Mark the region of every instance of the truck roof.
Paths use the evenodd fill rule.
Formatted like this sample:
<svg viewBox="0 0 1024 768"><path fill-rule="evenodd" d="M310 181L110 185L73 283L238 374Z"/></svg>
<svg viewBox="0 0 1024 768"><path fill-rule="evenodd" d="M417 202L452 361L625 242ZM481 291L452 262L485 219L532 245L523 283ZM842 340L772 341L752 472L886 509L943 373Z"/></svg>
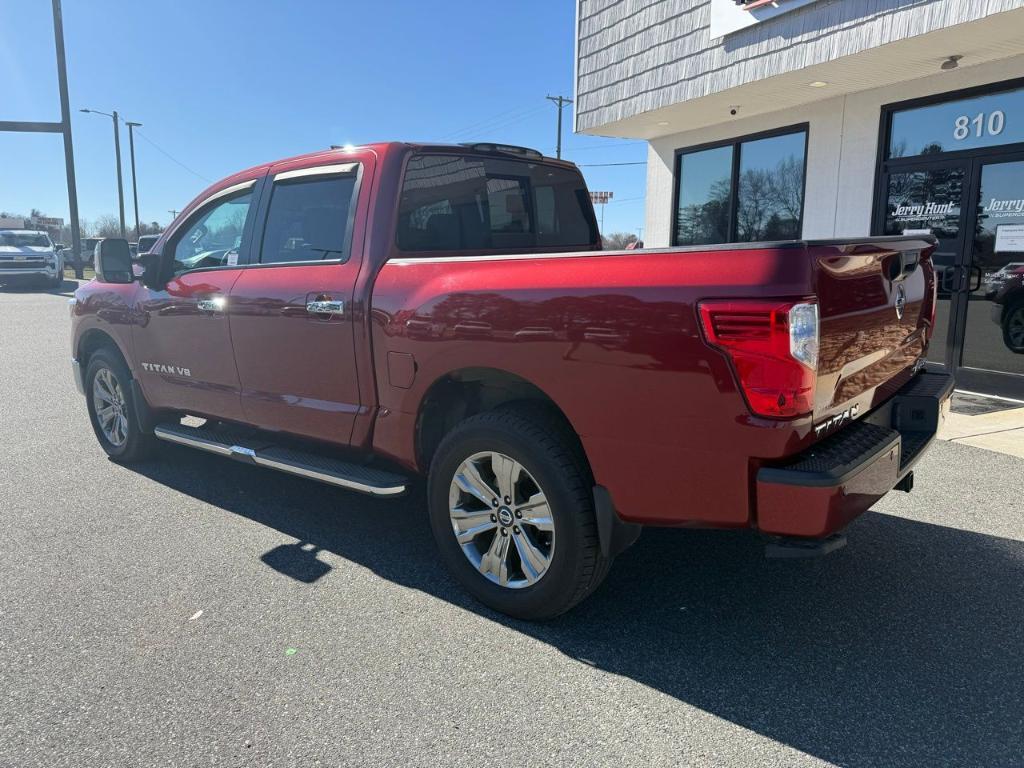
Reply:
<svg viewBox="0 0 1024 768"><path fill-rule="evenodd" d="M517 159L531 159L541 162L560 165L567 168L576 168L575 164L568 161L545 156L537 150L494 142L447 143L435 142L404 142L392 141L355 145L333 146L327 149L276 159L241 170L211 185L211 189L237 178L251 176L254 172L263 170L277 164L321 157L328 158L333 155L342 155L356 151L370 150L382 158L387 155L395 152L418 151L453 151L462 154L478 154L486 156L500 155ZM502 146L519 152L502 151Z"/></svg>

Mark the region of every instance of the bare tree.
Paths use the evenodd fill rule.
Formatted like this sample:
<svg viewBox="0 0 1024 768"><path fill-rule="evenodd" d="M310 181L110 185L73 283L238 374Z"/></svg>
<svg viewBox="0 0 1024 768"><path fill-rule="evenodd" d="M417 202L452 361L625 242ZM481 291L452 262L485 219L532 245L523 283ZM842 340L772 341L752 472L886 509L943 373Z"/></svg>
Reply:
<svg viewBox="0 0 1024 768"><path fill-rule="evenodd" d="M121 237L121 230L119 220L117 217L108 214L98 217L95 222L94 229L94 236L103 238L112 237L112 238Z"/></svg>
<svg viewBox="0 0 1024 768"><path fill-rule="evenodd" d="M602 236L603 248L606 250L624 250L629 244L634 242L638 239L636 235L631 233L624 233L620 232Z"/></svg>

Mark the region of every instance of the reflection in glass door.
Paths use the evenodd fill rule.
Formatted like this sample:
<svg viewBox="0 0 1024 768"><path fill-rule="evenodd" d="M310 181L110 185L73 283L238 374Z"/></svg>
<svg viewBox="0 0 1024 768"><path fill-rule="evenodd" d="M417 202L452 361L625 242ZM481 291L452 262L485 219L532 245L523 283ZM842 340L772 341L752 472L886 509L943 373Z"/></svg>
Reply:
<svg viewBox="0 0 1024 768"><path fill-rule="evenodd" d="M973 229L969 293L966 303L966 321L961 364L966 368L997 374L1015 374L1024 376L1024 158L1019 155L1004 162L980 163L975 200L972 213ZM1019 396L1024 397L1024 378L1021 378Z"/></svg>
<svg viewBox="0 0 1024 768"><path fill-rule="evenodd" d="M949 333L953 307L953 295L957 288L958 262L963 249L966 231L963 220L963 199L969 165L965 163L938 163L932 162L923 167L889 173L886 180L883 233L887 235L934 235L939 241L933 258L939 285L936 327L928 357L931 362L945 364L947 357L947 344L952 343Z"/></svg>

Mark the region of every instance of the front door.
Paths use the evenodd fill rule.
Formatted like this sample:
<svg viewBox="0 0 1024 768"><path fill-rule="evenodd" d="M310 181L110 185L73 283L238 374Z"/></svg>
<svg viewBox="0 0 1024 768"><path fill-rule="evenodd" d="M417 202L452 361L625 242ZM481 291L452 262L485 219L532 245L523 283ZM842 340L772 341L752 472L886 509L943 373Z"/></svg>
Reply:
<svg viewBox="0 0 1024 768"><path fill-rule="evenodd" d="M1002 156L998 161L976 163L968 219L968 230L971 234L966 250L962 304L963 343L958 360L957 380L962 388L1003 394L1024 399L1024 154Z"/></svg>
<svg viewBox="0 0 1024 768"><path fill-rule="evenodd" d="M232 288L229 299L231 331L245 421L258 427L347 445L361 407L354 343L354 314L362 309L354 305L353 294L361 259L359 241L353 238L361 170L373 159L365 156L357 161L307 167L284 164L271 169L257 221L261 237L249 264Z"/></svg>
<svg viewBox="0 0 1024 768"><path fill-rule="evenodd" d="M197 206L194 212L171 234L161 253L162 267L169 280L162 290L145 289L139 304L141 316L133 328L135 352L139 361L138 376L149 405L230 420L242 420L238 378L233 357L226 301L240 273L238 262L248 249L254 206L255 179L221 190Z"/></svg>

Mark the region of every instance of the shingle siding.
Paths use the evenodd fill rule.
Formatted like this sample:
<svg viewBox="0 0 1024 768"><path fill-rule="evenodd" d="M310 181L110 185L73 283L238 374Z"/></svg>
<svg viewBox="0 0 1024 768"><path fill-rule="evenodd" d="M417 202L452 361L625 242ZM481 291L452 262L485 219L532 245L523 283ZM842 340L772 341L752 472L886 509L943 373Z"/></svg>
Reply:
<svg viewBox="0 0 1024 768"><path fill-rule="evenodd" d="M580 0L579 7L576 115L578 129L592 128L675 103L686 101L935 30L979 19L991 14L1024 7L1024 0L822 0L715 41L710 38L710 4L708 0Z"/></svg>

